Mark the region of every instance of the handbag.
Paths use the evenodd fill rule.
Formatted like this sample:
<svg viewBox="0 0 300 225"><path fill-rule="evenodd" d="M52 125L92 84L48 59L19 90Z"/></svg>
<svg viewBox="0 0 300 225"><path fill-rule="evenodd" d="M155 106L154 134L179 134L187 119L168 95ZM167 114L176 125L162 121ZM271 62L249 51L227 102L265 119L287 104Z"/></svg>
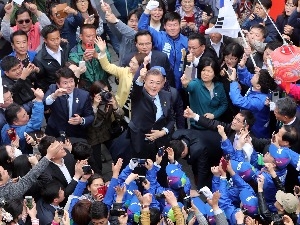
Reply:
<svg viewBox="0 0 300 225"><path fill-rule="evenodd" d="M113 139L118 137L127 129L128 125L126 121L122 119L123 120L116 120L118 119L114 120L111 124L110 128L109 129L110 135L111 133L111 138Z"/></svg>

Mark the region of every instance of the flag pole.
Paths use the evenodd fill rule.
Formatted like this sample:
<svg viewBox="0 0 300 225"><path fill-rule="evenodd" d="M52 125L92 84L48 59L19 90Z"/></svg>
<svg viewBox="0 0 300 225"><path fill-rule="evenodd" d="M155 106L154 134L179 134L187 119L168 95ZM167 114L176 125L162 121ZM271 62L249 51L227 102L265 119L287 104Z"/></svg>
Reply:
<svg viewBox="0 0 300 225"><path fill-rule="evenodd" d="M247 42L244 34L242 30L240 30L241 35L244 42L247 48L249 46ZM256 64L252 53L250 53L250 58L255 68L257 65Z"/></svg>

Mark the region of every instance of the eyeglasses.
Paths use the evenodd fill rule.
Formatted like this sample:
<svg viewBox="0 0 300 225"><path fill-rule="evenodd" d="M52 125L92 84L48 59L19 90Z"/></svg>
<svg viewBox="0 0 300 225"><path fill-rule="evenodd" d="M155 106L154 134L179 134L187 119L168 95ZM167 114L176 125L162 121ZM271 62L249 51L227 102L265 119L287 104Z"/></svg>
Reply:
<svg viewBox="0 0 300 225"><path fill-rule="evenodd" d="M139 46L148 46L153 44L150 42L146 43L138 43Z"/></svg>
<svg viewBox="0 0 300 225"><path fill-rule="evenodd" d="M239 59L237 57L233 57L225 56L224 58L229 61L236 61Z"/></svg>
<svg viewBox="0 0 300 225"><path fill-rule="evenodd" d="M21 20L17 21L17 23L22 24L25 22L26 24L30 23L31 19L24 19L26 20Z"/></svg>
<svg viewBox="0 0 300 225"><path fill-rule="evenodd" d="M244 122L239 119L235 117L233 117L233 120L235 120L239 123L243 123Z"/></svg>
<svg viewBox="0 0 300 225"><path fill-rule="evenodd" d="M202 46L197 46L199 47L188 47L189 50L196 50L200 48Z"/></svg>

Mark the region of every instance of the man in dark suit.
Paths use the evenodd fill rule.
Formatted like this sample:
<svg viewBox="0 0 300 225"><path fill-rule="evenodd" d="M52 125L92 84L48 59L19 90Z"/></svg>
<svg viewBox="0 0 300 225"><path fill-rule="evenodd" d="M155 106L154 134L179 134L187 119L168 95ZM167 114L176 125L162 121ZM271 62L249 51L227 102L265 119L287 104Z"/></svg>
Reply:
<svg viewBox="0 0 300 225"><path fill-rule="evenodd" d="M154 66L160 66L164 68L166 72L166 76L167 80L172 87L175 87L174 78L173 72L170 66L170 63L167 54L164 53L157 50L152 50L153 46L153 39L151 33L147 30L141 30L136 33L135 37L135 41L138 52L143 53L144 53L150 56L150 60L149 64L150 68ZM125 58L124 63L120 66L128 66L130 61L136 52L132 52L134 53L131 53Z"/></svg>
<svg viewBox="0 0 300 225"><path fill-rule="evenodd" d="M40 88L45 92L47 91L50 84L54 84L56 80L56 74L55 76L56 71L63 67L68 60L69 52L69 47L67 42L61 42L61 38L59 30L56 26L51 24L44 27L41 32L45 42L42 46L41 50L37 54L32 62L39 68L39 72L36 75L37 81L36 86Z"/></svg>
<svg viewBox="0 0 300 225"><path fill-rule="evenodd" d="M164 79L160 70L156 69L151 69L134 81L131 96L132 117L129 126L129 131L132 149L132 157L150 159L154 160L157 152L157 148L168 144L168 138L170 134L173 131L175 122L174 119L172 106L171 93L162 90ZM141 71L142 74L145 71ZM143 85L143 80L144 82L144 88Z"/></svg>
<svg viewBox="0 0 300 225"><path fill-rule="evenodd" d="M300 119L296 116L297 110L297 105L294 99L288 97L284 97L286 98L281 98L276 101L275 105L274 114L277 120L277 128L279 128L283 125L289 125L295 128L297 132L298 136L298 141L294 145L290 146L291 149L299 154L300 154ZM297 170L290 165L287 166L288 171L285 182L285 188L287 192L293 193L293 189L295 185L299 185L298 177L299 173ZM270 145L271 141L270 139L260 139L254 138L252 141L253 146L256 151L265 153Z"/></svg>
<svg viewBox="0 0 300 225"><path fill-rule="evenodd" d="M65 131L66 137L85 138L86 133L84 131L86 127L92 123L94 119L94 115L89 94L89 93L81 89L75 88L75 80L76 78L72 70L66 67L64 67L56 72L57 78L57 84L50 85L49 89L46 93L44 99L46 106L51 109L51 114L48 121L45 133L52 136L57 137L60 135L60 131Z"/></svg>
<svg viewBox="0 0 300 225"><path fill-rule="evenodd" d="M59 150L55 156L51 158L50 163L46 169L45 172L51 175L52 179L57 181L64 190L65 201L61 201L60 205L64 206L68 198L68 196L72 194L76 186L78 181L83 174L82 168L83 164L83 161L79 161L76 163L74 158L72 154L64 149L62 144L59 145ZM47 153L47 149L52 143L57 142L54 137L50 136L46 136L41 139L39 146L39 150L42 156Z"/></svg>
<svg viewBox="0 0 300 225"><path fill-rule="evenodd" d="M233 119L231 123L229 124L215 120L209 119L203 116L198 115L188 108L184 111L184 116L187 118L192 118L196 121L196 124L207 129L204 130L198 130L197 133L193 133L188 130L178 130L172 135L172 139L183 140L186 144L189 151L188 156L188 161L192 166L192 168L198 188L205 186L205 185L209 187L208 184L211 180L207 172L207 168L204 160L208 161L209 168L218 165L220 159L223 154L220 142L222 137L219 135L217 126L220 125L224 127L224 130L228 138L234 146L235 146L238 139L240 130L246 126L249 131L256 120L251 112L247 110L243 110L238 113Z"/></svg>
<svg viewBox="0 0 300 225"><path fill-rule="evenodd" d="M158 148L163 146L167 146L170 136L173 131L175 122L172 106L172 93L162 90L164 82L164 78L160 70L156 69L151 69L148 71L144 70L141 70L140 75L137 80L133 82L133 88L131 94L131 110L132 108L131 120L128 125L131 145L131 149L132 157L135 158L150 159L155 160ZM162 169L159 172L157 177L159 182L162 186L167 187L167 179L165 171L165 167L167 164L167 157L165 156L161 164ZM134 171L142 175L146 171L138 170L140 171ZM144 86L142 85L144 80Z"/></svg>

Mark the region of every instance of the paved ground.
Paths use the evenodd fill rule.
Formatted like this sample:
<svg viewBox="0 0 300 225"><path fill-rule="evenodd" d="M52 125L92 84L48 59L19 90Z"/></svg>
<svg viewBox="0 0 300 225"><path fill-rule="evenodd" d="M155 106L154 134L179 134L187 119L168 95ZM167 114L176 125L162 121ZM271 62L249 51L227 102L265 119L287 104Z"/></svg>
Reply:
<svg viewBox="0 0 300 225"><path fill-rule="evenodd" d="M105 157L107 161L104 163L103 164L103 175L105 179L106 180L110 180L111 176L112 176L111 165L112 161L111 156L108 150L103 146L103 150L102 153L104 157ZM187 175L190 179L192 184L192 189L195 189L195 186L193 178L193 174L189 165L188 166L185 160L180 160L180 162L183 166L183 170L185 171ZM109 46L109 51L111 54L111 58L113 63L118 64L118 58L117 56L110 45ZM115 93L117 87L114 81L114 77L110 77L110 79L109 80L112 87L112 89Z"/></svg>

